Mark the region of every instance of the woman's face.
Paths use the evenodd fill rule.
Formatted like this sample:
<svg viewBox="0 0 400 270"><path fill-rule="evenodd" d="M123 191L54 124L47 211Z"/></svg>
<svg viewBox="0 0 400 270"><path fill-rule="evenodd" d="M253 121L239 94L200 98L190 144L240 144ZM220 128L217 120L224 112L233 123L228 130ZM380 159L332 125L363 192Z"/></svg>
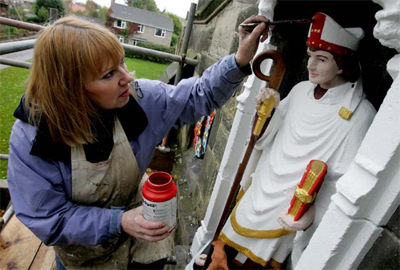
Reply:
<svg viewBox="0 0 400 270"><path fill-rule="evenodd" d="M343 83L343 80L340 75L342 71L337 65L332 54L326 51L321 50L313 51L308 48L307 53L309 57L308 61L307 68L309 72L309 81L316 84L319 84L322 88L327 89L337 86Z"/></svg>
<svg viewBox="0 0 400 270"><path fill-rule="evenodd" d="M120 64L116 68L109 59L104 62L102 71L98 77L89 79L85 84L85 88L90 99L96 106L102 109L111 109L120 108L124 106L128 103L130 94L130 84L134 79L130 76L122 57Z"/></svg>

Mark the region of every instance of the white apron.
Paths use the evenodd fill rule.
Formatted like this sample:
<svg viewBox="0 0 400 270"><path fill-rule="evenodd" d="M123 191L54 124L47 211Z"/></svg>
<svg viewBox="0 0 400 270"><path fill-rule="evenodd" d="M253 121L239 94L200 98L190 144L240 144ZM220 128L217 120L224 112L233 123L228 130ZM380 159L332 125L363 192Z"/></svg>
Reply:
<svg viewBox="0 0 400 270"><path fill-rule="evenodd" d="M138 188L140 181L140 171L138 167L137 162L129 142L117 117L116 117L113 135L114 145L108 160L97 163L87 162L83 146L79 145L71 148L72 180L72 201L77 204L104 208L119 207L133 208L134 204L141 203L141 198L137 195L142 193ZM136 247L136 243L138 240L122 232L121 236L113 241L103 244L95 246L87 246L69 245L55 246L55 250L64 266L68 269L127 269L129 262L131 250L135 252L135 257L146 257L147 260L137 261L141 263L149 263L164 258L159 256L152 256L157 249L160 254L165 255L163 244L151 243L154 252L146 253ZM141 242L141 246L147 246ZM159 245L162 250L158 250ZM143 241L147 243L151 242Z"/></svg>

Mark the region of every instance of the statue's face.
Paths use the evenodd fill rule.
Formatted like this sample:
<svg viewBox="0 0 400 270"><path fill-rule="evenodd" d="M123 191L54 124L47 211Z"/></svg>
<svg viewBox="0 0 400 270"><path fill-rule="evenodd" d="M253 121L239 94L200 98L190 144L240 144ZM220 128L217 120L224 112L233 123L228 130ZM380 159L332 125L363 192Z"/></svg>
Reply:
<svg viewBox="0 0 400 270"><path fill-rule="evenodd" d="M340 74L342 73L342 69L339 68L332 54L326 51L321 50L313 51L308 48L307 53L309 57L307 65L307 68L309 72L309 81L313 83L318 84L323 88L328 89L337 86L342 83L342 78L341 80Z"/></svg>
<svg viewBox="0 0 400 270"><path fill-rule="evenodd" d="M378 39L382 45L391 48L393 48L400 52L400 0L372 0L383 7L383 9L377 12L375 16L377 23L374 29L374 37Z"/></svg>

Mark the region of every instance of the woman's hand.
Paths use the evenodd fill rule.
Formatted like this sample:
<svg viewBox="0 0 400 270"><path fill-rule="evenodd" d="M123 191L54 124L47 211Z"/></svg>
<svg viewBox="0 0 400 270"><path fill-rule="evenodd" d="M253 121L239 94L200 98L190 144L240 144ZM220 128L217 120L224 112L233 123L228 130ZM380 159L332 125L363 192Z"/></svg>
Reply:
<svg viewBox="0 0 400 270"><path fill-rule="evenodd" d="M263 88L257 95L255 99L255 106L257 111L259 107L265 100L266 100L270 98L271 95L274 96L274 108L277 108L279 104L280 100L280 96L279 92L271 88Z"/></svg>
<svg viewBox="0 0 400 270"><path fill-rule="evenodd" d="M316 210L314 205L312 205L308 210L298 221L294 221L292 216L290 216L286 210L281 213L277 219L277 220L282 227L287 230L292 231L299 231L307 229L312 223L313 222L315 218L315 214Z"/></svg>
<svg viewBox="0 0 400 270"><path fill-rule="evenodd" d="M138 239L141 239L149 241L154 242L162 240L170 235L174 231L170 231L170 228L162 222L149 221L145 219L142 215L142 205L140 207L124 212L122 217L121 224L122 229L128 234Z"/></svg>
<svg viewBox="0 0 400 270"><path fill-rule="evenodd" d="M253 58L257 50L260 41L263 42L267 39L268 35L268 31L269 29L266 23L270 21L263 16L254 16L254 15L249 18L245 20L242 24L257 23L259 24L255 28L251 27L239 26L239 47L237 52L235 56L236 64L240 67L246 66Z"/></svg>

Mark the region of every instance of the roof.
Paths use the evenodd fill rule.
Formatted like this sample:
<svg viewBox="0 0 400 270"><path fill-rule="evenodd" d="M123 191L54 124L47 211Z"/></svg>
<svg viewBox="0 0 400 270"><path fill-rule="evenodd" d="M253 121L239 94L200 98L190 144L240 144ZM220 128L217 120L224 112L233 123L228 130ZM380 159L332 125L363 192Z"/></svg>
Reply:
<svg viewBox="0 0 400 270"><path fill-rule="evenodd" d="M145 10L123 5L114 3L112 3L111 8L113 12L111 16L120 19L127 21L145 25L150 26L164 30L173 31L173 23L172 19L164 15L159 14Z"/></svg>
<svg viewBox="0 0 400 270"><path fill-rule="evenodd" d="M103 26L105 25L105 21L101 19L92 17L82 16L84 15L75 14L75 17L77 17L84 20Z"/></svg>

